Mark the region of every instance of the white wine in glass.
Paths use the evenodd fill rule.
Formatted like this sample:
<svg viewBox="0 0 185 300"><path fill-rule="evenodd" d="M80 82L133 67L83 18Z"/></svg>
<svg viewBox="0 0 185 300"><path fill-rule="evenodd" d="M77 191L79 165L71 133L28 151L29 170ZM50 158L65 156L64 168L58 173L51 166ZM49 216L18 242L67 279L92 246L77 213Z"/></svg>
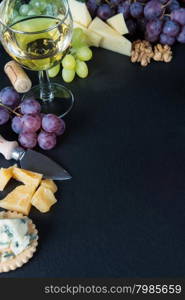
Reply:
<svg viewBox="0 0 185 300"><path fill-rule="evenodd" d="M59 84L49 82L48 70L58 64L69 47L72 35L72 19L67 0L33 0L29 1L23 0L5 0L1 3L0 20L0 38L5 49L13 59L26 68L36 71L39 71L39 76L40 84L32 88L30 92L24 95L25 98L34 96L42 105L42 111L45 113L54 113L62 117L68 113L72 107L74 100L74 98L70 90Z"/></svg>

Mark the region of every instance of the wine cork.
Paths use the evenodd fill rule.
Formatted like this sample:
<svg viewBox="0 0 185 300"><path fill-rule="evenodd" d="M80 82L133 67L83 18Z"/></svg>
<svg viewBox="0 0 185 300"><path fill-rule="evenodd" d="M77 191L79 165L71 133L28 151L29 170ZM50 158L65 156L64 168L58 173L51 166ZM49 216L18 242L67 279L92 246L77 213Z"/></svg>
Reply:
<svg viewBox="0 0 185 300"><path fill-rule="evenodd" d="M31 81L25 72L21 67L19 64L12 60L5 65L4 70L7 75L9 78L13 86L18 93L23 93L28 92L31 88L32 84Z"/></svg>

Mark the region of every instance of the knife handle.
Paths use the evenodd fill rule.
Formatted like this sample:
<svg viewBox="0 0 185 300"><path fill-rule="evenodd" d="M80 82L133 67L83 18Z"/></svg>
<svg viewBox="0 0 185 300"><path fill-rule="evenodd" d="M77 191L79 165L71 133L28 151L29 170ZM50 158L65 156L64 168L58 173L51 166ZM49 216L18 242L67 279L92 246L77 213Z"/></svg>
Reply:
<svg viewBox="0 0 185 300"><path fill-rule="evenodd" d="M18 143L15 141L9 142L11 141L6 141L0 134L0 152L5 158L5 159L9 160L12 159L12 154L14 150L14 149L18 147Z"/></svg>

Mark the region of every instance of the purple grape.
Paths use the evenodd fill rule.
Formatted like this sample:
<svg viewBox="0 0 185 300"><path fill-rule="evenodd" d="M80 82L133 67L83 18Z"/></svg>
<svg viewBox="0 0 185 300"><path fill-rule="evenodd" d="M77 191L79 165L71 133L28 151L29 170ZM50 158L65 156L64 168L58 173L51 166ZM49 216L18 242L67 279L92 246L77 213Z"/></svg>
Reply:
<svg viewBox="0 0 185 300"><path fill-rule="evenodd" d="M170 1L168 0L159 0L161 4L165 5L166 4Z"/></svg>
<svg viewBox="0 0 185 300"><path fill-rule="evenodd" d="M44 150L50 150L55 147L56 143L56 135L54 133L50 133L43 131L41 131L38 136L38 143L40 147Z"/></svg>
<svg viewBox="0 0 185 300"><path fill-rule="evenodd" d="M29 132L30 133L25 132L23 134L22 132L19 136L18 140L21 145L25 148L30 149L34 148L37 144L37 134L32 132L33 133Z"/></svg>
<svg viewBox="0 0 185 300"><path fill-rule="evenodd" d="M175 37L177 36L180 30L180 26L175 22L170 20L168 21L166 21L163 27L163 33L170 36Z"/></svg>
<svg viewBox="0 0 185 300"><path fill-rule="evenodd" d="M170 13L175 10L179 9L180 7L180 5L178 1L176 0L172 0L167 7L167 12Z"/></svg>
<svg viewBox="0 0 185 300"><path fill-rule="evenodd" d="M171 46L172 45L175 43L175 38L170 36L163 33L160 35L160 43L162 44L166 44Z"/></svg>
<svg viewBox="0 0 185 300"><path fill-rule="evenodd" d="M123 1L121 0L111 0L109 1L112 7L116 7Z"/></svg>
<svg viewBox="0 0 185 300"><path fill-rule="evenodd" d="M149 21L146 26L146 30L148 35L153 36L159 36L160 32L161 33L163 22L159 19L155 19L150 21Z"/></svg>
<svg viewBox="0 0 185 300"><path fill-rule="evenodd" d="M142 33L144 33L146 29L147 20L143 17L139 19L137 19L137 26L138 30Z"/></svg>
<svg viewBox="0 0 185 300"><path fill-rule="evenodd" d="M40 113L41 109L41 107L39 103L39 102L32 98L27 98L29 99L26 99L22 102L20 106L21 106L21 113L24 114L35 114Z"/></svg>
<svg viewBox="0 0 185 300"><path fill-rule="evenodd" d="M165 22L170 20L170 17L166 15L163 16L163 21Z"/></svg>
<svg viewBox="0 0 185 300"><path fill-rule="evenodd" d="M42 127L46 132L53 133L58 132L56 131L60 130L61 126L61 122L60 118L53 114L48 114L44 116L42 120Z"/></svg>
<svg viewBox="0 0 185 300"><path fill-rule="evenodd" d="M122 13L125 19L129 18L130 14L130 3L128 0L126 1L125 1L119 4L117 12L120 13Z"/></svg>
<svg viewBox="0 0 185 300"><path fill-rule="evenodd" d="M180 24L181 25L185 25L185 8L181 8L176 10L175 10L171 12L171 20L176 22Z"/></svg>
<svg viewBox="0 0 185 300"><path fill-rule="evenodd" d="M5 105L9 107L14 108L19 105L20 101L20 97L18 93L17 93L13 87L7 87L3 88L0 92L0 101Z"/></svg>
<svg viewBox="0 0 185 300"><path fill-rule="evenodd" d="M135 18L139 18L143 15L143 11L144 9L142 4L138 2L135 2L131 4L130 7L130 12L131 16Z"/></svg>
<svg viewBox="0 0 185 300"><path fill-rule="evenodd" d="M144 15L147 20L152 20L161 16L164 10L164 8L159 1L156 0L152 0L148 2L147 3L144 8Z"/></svg>
<svg viewBox="0 0 185 300"><path fill-rule="evenodd" d="M2 125L8 122L10 115L8 111L8 110L3 107L0 107L0 125Z"/></svg>
<svg viewBox="0 0 185 300"><path fill-rule="evenodd" d="M185 43L185 26L183 26L180 33L179 34L177 38L177 41L181 43Z"/></svg>
<svg viewBox="0 0 185 300"><path fill-rule="evenodd" d="M89 12L93 18L96 16L96 12L98 7L99 6L97 2L99 1L96 0L88 0L86 3L87 7L89 11Z"/></svg>
<svg viewBox="0 0 185 300"><path fill-rule="evenodd" d="M124 22L126 22L126 25L128 29L130 35L134 35L136 33L137 25L135 21L136 20L130 19L128 19Z"/></svg>
<svg viewBox="0 0 185 300"><path fill-rule="evenodd" d="M154 43L152 42L157 42L159 38L159 35L155 35L146 31L145 34L145 39L148 41Z"/></svg>
<svg viewBox="0 0 185 300"><path fill-rule="evenodd" d="M15 133L19 134L21 133L23 129L23 125L22 118L17 116L16 116L12 119L12 123L11 125L12 129Z"/></svg>
<svg viewBox="0 0 185 300"><path fill-rule="evenodd" d="M97 10L97 15L100 19L105 20L106 20L112 16L113 16L114 12L111 7L107 4L103 4L99 6Z"/></svg>
<svg viewBox="0 0 185 300"><path fill-rule="evenodd" d="M41 127L41 117L38 115L24 115L22 118L23 128L23 132L29 132L29 133L33 132L37 132Z"/></svg>
<svg viewBox="0 0 185 300"><path fill-rule="evenodd" d="M62 135L65 131L66 126L64 120L62 119L60 119L61 124L59 129L56 131L55 132L56 135L58 136Z"/></svg>

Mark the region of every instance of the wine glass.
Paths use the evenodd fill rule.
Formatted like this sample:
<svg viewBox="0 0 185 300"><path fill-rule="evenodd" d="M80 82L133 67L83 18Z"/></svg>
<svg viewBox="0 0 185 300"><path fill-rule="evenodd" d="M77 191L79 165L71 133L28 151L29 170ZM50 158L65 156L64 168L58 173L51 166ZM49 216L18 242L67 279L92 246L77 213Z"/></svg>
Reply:
<svg viewBox="0 0 185 300"><path fill-rule="evenodd" d="M70 9L67 0L4 0L1 2L0 15L0 39L5 49L8 53L16 61L24 67L31 70L39 71L39 85L33 87L29 92L24 95L23 99L29 97L33 97L41 103L43 113L53 113L61 117L67 114L71 109L74 102L74 98L72 92L62 85L55 83L51 83L48 74L48 70L60 63L61 59L65 54L71 42L73 24Z"/></svg>

